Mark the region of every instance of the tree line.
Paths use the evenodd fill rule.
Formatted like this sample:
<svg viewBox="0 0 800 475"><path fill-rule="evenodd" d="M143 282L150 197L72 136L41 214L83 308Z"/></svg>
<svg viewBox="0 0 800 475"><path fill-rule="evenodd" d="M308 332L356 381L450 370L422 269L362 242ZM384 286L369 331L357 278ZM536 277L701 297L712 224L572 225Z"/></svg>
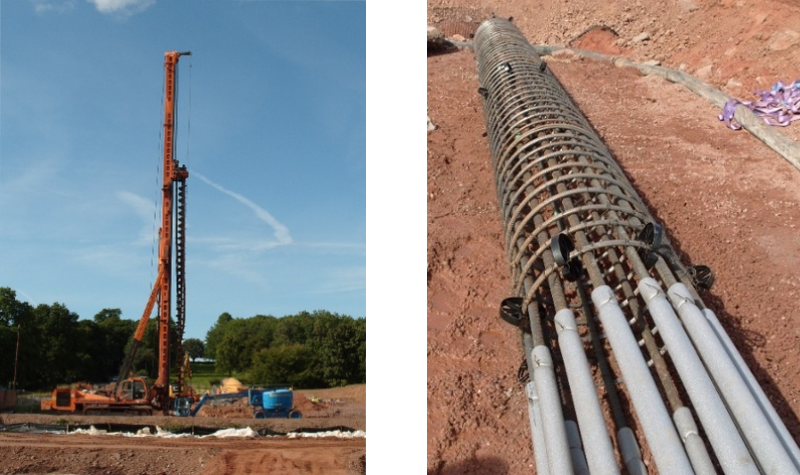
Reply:
<svg viewBox="0 0 800 475"><path fill-rule="evenodd" d="M245 319L233 318L227 313L222 314L207 335L205 344L188 340L184 342L186 351L191 357L204 356L216 359L217 370L225 374L244 374L246 380L260 383L287 382L300 387L322 387L366 381L366 324L364 320L319 311L278 318L267 316L257 316ZM17 300L15 291L7 287L0 287L0 386L9 386L14 378L15 355L19 336L18 363L16 381L17 387L29 390L49 390L60 384L78 382L105 383L117 375L139 321L123 319L120 309L103 309L91 319L81 320L62 303L33 305ZM157 370L157 321L153 318L149 323L133 364L134 374L155 378ZM170 360L175 361L176 356L173 348ZM177 333L171 335L171 341L176 341ZM339 337L344 338L343 342L332 341Z"/></svg>
<svg viewBox="0 0 800 475"><path fill-rule="evenodd" d="M288 383L297 388L319 388L366 382L366 321L321 310L277 318L260 315L248 318L235 318L224 312L206 334L204 356L215 359L217 372L230 375L234 373L241 374L252 384Z"/></svg>

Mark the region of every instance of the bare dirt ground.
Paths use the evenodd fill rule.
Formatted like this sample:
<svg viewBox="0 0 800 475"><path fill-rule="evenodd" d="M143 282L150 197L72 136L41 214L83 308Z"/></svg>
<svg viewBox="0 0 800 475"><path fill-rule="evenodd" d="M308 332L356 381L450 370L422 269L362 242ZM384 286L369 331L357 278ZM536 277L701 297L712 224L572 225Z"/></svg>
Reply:
<svg viewBox="0 0 800 475"><path fill-rule="evenodd" d="M323 474L359 474L362 457L365 465L366 439L305 439L255 438L240 440L210 438L190 439L135 438L116 436L70 435L0 433L0 474L34 474L57 473L61 474L120 475L163 474L175 475L292 474L300 473Z"/></svg>
<svg viewBox="0 0 800 475"><path fill-rule="evenodd" d="M552 70L592 123L660 222L686 263L710 265L717 277L713 288L700 294L719 318L796 440L800 435L800 368L795 362L800 335L797 301L800 294L800 172L746 132L729 130L717 119L718 109L679 86L625 69L564 54L546 58ZM428 474L480 473L534 473L526 400L515 374L522 358L518 331L498 319L498 304L511 293L508 264L500 235L501 227L473 53L469 49L428 57L428 115L438 129L428 133L428 351ZM664 2L638 2L577 0L530 2L511 0L498 6L486 1L428 1L428 23L468 38L469 30L492 12L513 20L531 42L568 45L642 61L654 58L666 66L684 69L742 100L752 100L752 90L768 88L779 80L790 82L800 77L800 6L796 2L772 0L671 0ZM800 123L780 130L796 140L800 138ZM646 32L647 40L633 40Z"/></svg>
<svg viewBox="0 0 800 475"><path fill-rule="evenodd" d="M222 474L284 474L309 473L350 475L364 473L366 469L366 439L312 438L263 437L245 438L134 438L117 435L43 434L0 432L0 474L43 474L47 473L100 475L181 474L203 475ZM299 390L295 392L295 407L303 413L303 419L252 419L252 409L239 400L233 404L204 407L196 418L184 418L161 416L96 416L36 414L0 414L0 426L24 423L49 424L93 424L99 429L105 429L108 424L137 424L170 428L195 426L200 427L269 429L274 432L285 433L306 429L343 428L366 431L366 384L321 390Z"/></svg>
<svg viewBox="0 0 800 475"><path fill-rule="evenodd" d="M330 427L342 425L359 430L366 430L366 385L353 385L341 388L310 390L294 390L294 409L300 412L303 416L301 420L280 420L281 427ZM205 405L199 412L197 417L252 419L252 408L247 405L246 397L242 399L227 404ZM276 427L274 419L270 427Z"/></svg>

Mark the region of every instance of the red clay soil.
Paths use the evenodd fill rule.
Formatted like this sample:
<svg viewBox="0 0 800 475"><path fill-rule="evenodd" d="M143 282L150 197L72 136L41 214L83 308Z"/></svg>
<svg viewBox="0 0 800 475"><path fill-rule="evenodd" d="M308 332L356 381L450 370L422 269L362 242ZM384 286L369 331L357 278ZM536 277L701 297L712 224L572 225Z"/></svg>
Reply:
<svg viewBox="0 0 800 475"><path fill-rule="evenodd" d="M800 172L745 131L732 131L716 118L721 111L676 84L603 63L561 54L546 59L552 70L600 134L688 264L708 264L717 275L713 289L700 293L705 303L714 310L796 440L800 435L800 365L793 364L800 344L800 316L796 311L800 288ZM428 474L493 473L534 473L526 400L515 374L523 356L518 331L498 319L498 304L511 293L508 262L500 235L501 228L474 57L470 50L428 57L428 115L438 129L428 133L428 360ZM435 25L452 16L487 14L509 15L532 43L561 44L641 60L654 59L696 74L730 94L750 101L753 89L767 88L779 80L789 82L800 77L800 9L795 2L674 0L669 2L503 1L502 11L486 2L428 2L428 23ZM800 123L780 130L795 139L800 138ZM647 32L649 40L633 41L634 36Z"/></svg>
<svg viewBox="0 0 800 475"><path fill-rule="evenodd" d="M258 437L252 438L133 438L116 435L32 434L0 432L0 474L34 473L135 475L184 474L188 475L328 473L346 475L361 475L366 471L366 439ZM340 388L295 391L295 407L303 413L303 419L252 419L252 408L243 400L228 405L204 406L197 418L182 418L167 416L97 416L37 414L0 414L0 426L26 423L47 424L95 424L99 430L107 424L132 424L157 425L168 430L170 426L233 427L267 428L283 433L306 428L326 428L345 427L366 431L366 384ZM315 404L307 398L306 394L318 394L322 404Z"/></svg>
<svg viewBox="0 0 800 475"><path fill-rule="evenodd" d="M365 473L366 439L285 439L265 438L233 439L221 438L187 439L134 438L118 436L107 436L0 433L0 474L41 473L103 475L215 475L316 473L350 475Z"/></svg>

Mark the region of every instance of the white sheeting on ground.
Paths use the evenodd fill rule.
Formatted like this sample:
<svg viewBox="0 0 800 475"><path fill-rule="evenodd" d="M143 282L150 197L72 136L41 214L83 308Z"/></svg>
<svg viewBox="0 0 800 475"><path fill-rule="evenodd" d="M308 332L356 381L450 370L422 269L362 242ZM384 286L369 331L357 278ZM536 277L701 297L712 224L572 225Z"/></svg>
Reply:
<svg viewBox="0 0 800 475"><path fill-rule="evenodd" d="M289 438L305 438L309 437L314 438L328 437L347 438L366 438L366 432L358 430L351 432L337 430L330 431L307 433L296 433L292 432L285 435Z"/></svg>
<svg viewBox="0 0 800 475"><path fill-rule="evenodd" d="M201 438L210 437L218 437L222 438L231 437L257 437L259 434L255 431L249 427L241 429L226 429L220 430L214 433L205 436L201 436Z"/></svg>
<svg viewBox="0 0 800 475"><path fill-rule="evenodd" d="M162 429L156 425L156 432L154 435L148 427L138 430L135 434L122 432L109 432L105 430L98 430L93 425L88 429L77 429L69 433L72 434L101 435L119 435L127 437L150 437L173 438L194 438L217 437L221 438L240 437L256 437L259 435L256 431L249 427L240 429L222 429L208 435L202 436L197 436L186 433L182 433L176 434Z"/></svg>
<svg viewBox="0 0 800 475"><path fill-rule="evenodd" d="M175 434L162 429L156 425L156 434L151 433L150 429L146 427L136 432L135 434L122 432L109 432L105 430L96 429L93 425L88 429L76 429L68 434L101 435L107 435L131 437L151 437L174 438L199 438L216 437L220 438L251 437L259 437L258 432L249 427L237 429L233 428L219 430L211 434L202 436L197 436L185 433L181 434ZM366 431L357 430L352 432L337 430L332 431L314 432L292 432L285 435L270 436L273 437L304 438L320 438L325 437L348 438L366 438ZM61 433L65 432L41 431L36 432Z"/></svg>

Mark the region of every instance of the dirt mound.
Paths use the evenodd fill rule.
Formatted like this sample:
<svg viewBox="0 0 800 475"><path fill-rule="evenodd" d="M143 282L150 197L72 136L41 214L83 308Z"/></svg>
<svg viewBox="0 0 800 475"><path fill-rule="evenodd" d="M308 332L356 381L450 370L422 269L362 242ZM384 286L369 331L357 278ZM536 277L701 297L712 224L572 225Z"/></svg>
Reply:
<svg viewBox="0 0 800 475"><path fill-rule="evenodd" d="M249 405L246 397L241 398L233 401L210 401L204 404L196 416L200 417L242 418L253 418L253 408Z"/></svg>
<svg viewBox="0 0 800 475"><path fill-rule="evenodd" d="M301 390L295 390L295 395L302 394L309 398L332 399L348 400L357 403L366 404L366 384L360 385L350 385L337 388L333 388L310 390L303 389Z"/></svg>
<svg viewBox="0 0 800 475"><path fill-rule="evenodd" d="M345 387L310 390L295 390L293 396L293 407L301 413L303 418L366 418L366 385L350 385ZM233 418L252 418L253 408L248 405L248 399L244 397L233 401L210 401L205 404L198 413L198 417Z"/></svg>
<svg viewBox="0 0 800 475"><path fill-rule="evenodd" d="M597 26L592 26L570 43L571 48L593 51L605 54L609 54L618 55L623 53L623 49L618 45L619 35L612 29L607 27Z"/></svg>

